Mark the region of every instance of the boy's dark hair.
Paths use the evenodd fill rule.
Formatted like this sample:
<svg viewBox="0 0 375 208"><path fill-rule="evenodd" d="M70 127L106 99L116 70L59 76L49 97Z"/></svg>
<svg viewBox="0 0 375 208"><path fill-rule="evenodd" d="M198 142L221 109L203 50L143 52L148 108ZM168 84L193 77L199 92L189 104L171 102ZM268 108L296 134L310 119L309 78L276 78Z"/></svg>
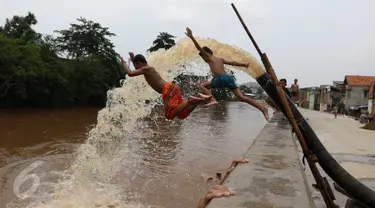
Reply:
<svg viewBox="0 0 375 208"><path fill-rule="evenodd" d="M139 54L138 54L134 56L133 62L135 62L147 64L147 61L143 55Z"/></svg>
<svg viewBox="0 0 375 208"><path fill-rule="evenodd" d="M206 46L205 46L201 48L203 49L203 50L208 53L212 55L213 55L213 53L211 49ZM202 56L203 55L202 52L199 52L199 55Z"/></svg>
<svg viewBox="0 0 375 208"><path fill-rule="evenodd" d="M281 81L279 82L285 82L287 85L287 80L284 78L283 78L279 80Z"/></svg>
<svg viewBox="0 0 375 208"><path fill-rule="evenodd" d="M222 174L220 173L216 173L216 177L220 179L222 176Z"/></svg>

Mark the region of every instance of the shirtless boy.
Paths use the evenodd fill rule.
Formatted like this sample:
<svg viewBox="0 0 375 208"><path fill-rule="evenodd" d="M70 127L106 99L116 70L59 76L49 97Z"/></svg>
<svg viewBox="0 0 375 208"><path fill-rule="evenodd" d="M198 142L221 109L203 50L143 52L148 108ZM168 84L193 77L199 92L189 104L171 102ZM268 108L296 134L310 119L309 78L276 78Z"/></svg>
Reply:
<svg viewBox="0 0 375 208"><path fill-rule="evenodd" d="M148 65L147 61L143 55L139 54L135 56L131 51L130 54L130 59L133 63L135 70L130 70L126 63L122 57L120 57L124 69L129 77L144 75L147 82L154 90L162 95L164 106L164 113L166 118L172 120L177 116L178 118L183 119L189 116L192 111L200 104L202 104L207 101L212 97L205 95L199 94L199 97L190 96L188 100L183 100L180 89L178 86L170 82L166 82L155 69L153 66Z"/></svg>
<svg viewBox="0 0 375 208"><path fill-rule="evenodd" d="M264 107L258 103L254 100L244 95L235 83L234 79L224 70L224 64L233 65L231 66L249 67L249 63L243 64L245 63L240 63L233 61L229 61L219 57L214 56L212 51L207 46L201 47L194 37L191 30L188 28L186 28L186 34L193 42L195 46L199 51L199 54L205 62L209 64L210 69L214 76L214 77L211 81L204 83L201 87L201 91L206 95L210 96L211 98L210 102L203 107L208 107L214 105L218 103L213 97L209 90L211 88L217 89L224 88L229 88L240 101L245 102L253 106L261 111L268 122L269 117L268 113L268 109Z"/></svg>
<svg viewBox="0 0 375 208"><path fill-rule="evenodd" d="M294 81L294 84L291 85L291 97L293 102L296 103L298 102L299 98L299 88L298 81L296 78Z"/></svg>

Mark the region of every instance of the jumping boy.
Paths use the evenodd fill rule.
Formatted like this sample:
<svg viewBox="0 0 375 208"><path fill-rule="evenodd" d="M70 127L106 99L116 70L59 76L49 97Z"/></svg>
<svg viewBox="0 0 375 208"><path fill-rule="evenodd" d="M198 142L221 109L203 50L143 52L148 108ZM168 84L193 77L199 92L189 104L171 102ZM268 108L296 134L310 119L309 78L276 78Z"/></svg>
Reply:
<svg viewBox="0 0 375 208"><path fill-rule="evenodd" d="M136 70L130 70L126 63L122 57L120 57L124 69L129 77L144 75L147 82L154 90L162 95L164 106L164 113L166 118L172 120L177 116L178 118L183 119L187 118L190 114L198 105L203 103L211 98L210 96L199 94L199 97L190 96L188 100L183 100L180 89L178 86L170 82L166 82L155 69L153 66L148 65L147 61L143 55L139 54L135 55L131 52L129 52L130 58Z"/></svg>
<svg viewBox="0 0 375 208"><path fill-rule="evenodd" d="M214 76L214 77L211 81L204 83L201 87L201 91L206 95L210 96L211 98L209 103L202 107L208 107L214 105L218 103L211 94L209 90L211 88L217 89L224 88L229 88L233 93L236 97L240 99L240 101L245 102L251 105L260 110L263 114L266 120L268 121L269 117L268 113L268 109L264 107L258 103L254 100L244 95L235 83L234 78L228 75L224 69L224 64L233 65L231 66L249 67L249 63L246 64L233 61L229 61L219 57L214 56L212 50L205 46L202 48L199 44L195 39L190 29L186 28L186 34L193 42L195 46L199 51L199 54L205 62L209 64L210 69Z"/></svg>

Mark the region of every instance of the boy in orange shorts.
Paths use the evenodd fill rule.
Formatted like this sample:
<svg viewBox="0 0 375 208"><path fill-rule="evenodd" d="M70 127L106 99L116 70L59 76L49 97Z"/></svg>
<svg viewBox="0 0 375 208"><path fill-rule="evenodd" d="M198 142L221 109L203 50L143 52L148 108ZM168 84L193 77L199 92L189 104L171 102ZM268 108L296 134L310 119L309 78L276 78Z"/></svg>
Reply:
<svg viewBox="0 0 375 208"><path fill-rule="evenodd" d="M187 118L194 109L200 104L202 104L211 99L211 96L200 94L199 93L199 97L190 96L187 100L183 100L180 89L177 85L169 82L166 82L155 69L154 67L148 65L147 61L143 55L139 54L135 55L131 52L129 52L130 58L136 70L130 70L125 61L120 57L124 69L129 77L144 75L147 82L153 89L162 95L164 106L164 113L166 118L172 120L177 116L178 118L183 119Z"/></svg>

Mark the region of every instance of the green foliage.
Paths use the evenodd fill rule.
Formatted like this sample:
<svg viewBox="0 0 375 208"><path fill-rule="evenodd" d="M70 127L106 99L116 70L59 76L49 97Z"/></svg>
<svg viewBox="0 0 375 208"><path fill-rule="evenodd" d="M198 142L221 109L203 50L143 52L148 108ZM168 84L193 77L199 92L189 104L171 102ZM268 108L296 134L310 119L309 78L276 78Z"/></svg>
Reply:
<svg viewBox="0 0 375 208"><path fill-rule="evenodd" d="M112 42L108 39L116 34L109 32L108 27L103 27L98 23L93 22L81 17L77 19L80 24L70 24L70 28L65 30L56 30L55 32L61 35L55 39L56 45L58 49L62 52L66 52L70 58L77 59L81 59L87 57L91 55L96 55L101 57L107 60L116 60L116 53L113 48L115 47Z"/></svg>
<svg viewBox="0 0 375 208"><path fill-rule="evenodd" d="M27 41L34 41L38 40L41 36L41 35L35 32L32 28L32 26L37 24L37 21L33 13L28 12L28 15L24 17L18 16L16 15L10 20L7 18L5 23L4 26L0 27L0 32L8 37L20 39Z"/></svg>
<svg viewBox="0 0 375 208"><path fill-rule="evenodd" d="M42 36L31 28L38 22L33 14L29 13L26 17L14 16L11 20L7 19L5 25L0 28L0 107L63 107L77 105L105 105L107 90L118 85L121 77L120 66L117 62L113 44L108 38L115 35L106 28L102 28L100 24L80 18L78 24L72 24L68 30L57 31L60 36L55 38L51 35ZM68 54L68 58L61 58L63 54Z"/></svg>
<svg viewBox="0 0 375 208"><path fill-rule="evenodd" d="M158 50L163 48L166 50L167 50L176 44L174 38L176 38L176 37L166 32L160 32L160 33L157 37L153 42L153 46L148 49L147 51L149 52L153 52L158 51Z"/></svg>

